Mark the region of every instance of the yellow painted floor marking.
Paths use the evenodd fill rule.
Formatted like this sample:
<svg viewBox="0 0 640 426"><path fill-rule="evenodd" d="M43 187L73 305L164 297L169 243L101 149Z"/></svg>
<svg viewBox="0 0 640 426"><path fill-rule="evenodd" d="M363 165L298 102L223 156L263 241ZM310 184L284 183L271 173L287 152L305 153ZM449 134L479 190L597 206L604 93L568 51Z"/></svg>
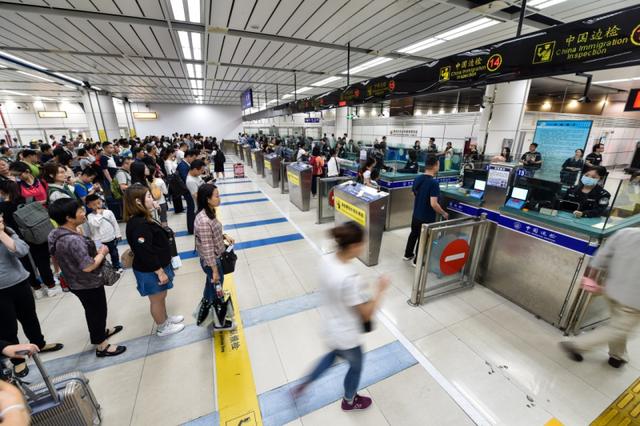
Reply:
<svg viewBox="0 0 640 426"><path fill-rule="evenodd" d="M262 425L262 421L251 365L250 359L239 311L237 293L232 274L225 275L224 288L231 293L234 309L234 315L237 325L236 330L216 333L214 338L216 369L218 406L220 417L220 426L255 426Z"/></svg>
<svg viewBox="0 0 640 426"><path fill-rule="evenodd" d="M544 426L564 426L558 419L554 418L553 418L547 422Z"/></svg>
<svg viewBox="0 0 640 426"><path fill-rule="evenodd" d="M631 425L640 426L640 377L626 389L616 400L612 402L610 406L605 409L600 416L591 423L591 426L626 426Z"/></svg>

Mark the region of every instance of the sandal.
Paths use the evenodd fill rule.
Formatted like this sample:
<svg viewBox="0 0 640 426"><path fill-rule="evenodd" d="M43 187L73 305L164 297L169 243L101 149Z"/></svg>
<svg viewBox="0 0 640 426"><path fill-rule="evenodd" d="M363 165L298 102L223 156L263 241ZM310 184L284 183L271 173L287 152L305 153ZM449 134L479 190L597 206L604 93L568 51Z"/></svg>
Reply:
<svg viewBox="0 0 640 426"><path fill-rule="evenodd" d="M26 361L19 364L14 365L13 370L15 376L19 378L23 378L27 376L29 373L29 369L27 365Z"/></svg>
<svg viewBox="0 0 640 426"><path fill-rule="evenodd" d="M123 346L116 346L116 350L112 352L109 352L109 347L113 346L112 345L108 345L102 350L96 349L96 356L99 357L110 357L117 356L125 352L127 347Z"/></svg>
<svg viewBox="0 0 640 426"><path fill-rule="evenodd" d="M122 325L118 325L114 327L113 330L107 329L106 332L106 337L107 339L123 330L123 326Z"/></svg>
<svg viewBox="0 0 640 426"><path fill-rule="evenodd" d="M40 353L55 352L60 350L63 349L64 345L60 343L57 343L53 344L46 344L41 348L40 349Z"/></svg>

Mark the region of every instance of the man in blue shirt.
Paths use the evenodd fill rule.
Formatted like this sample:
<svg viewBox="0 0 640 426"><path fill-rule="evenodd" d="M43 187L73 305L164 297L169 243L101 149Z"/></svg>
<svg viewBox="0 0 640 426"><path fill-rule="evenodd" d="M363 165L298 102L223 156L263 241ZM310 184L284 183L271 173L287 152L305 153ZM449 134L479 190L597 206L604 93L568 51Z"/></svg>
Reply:
<svg viewBox="0 0 640 426"><path fill-rule="evenodd" d="M413 259L413 266L415 266L415 251L418 244L422 226L424 224L436 222L436 214L439 214L448 220L449 214L441 208L438 199L440 192L439 185L435 178L439 168L439 163L438 158L434 155L429 155L426 159L424 174L417 177L413 182L412 190L416 198L414 203L414 207L410 233L405 250L403 260L409 260Z"/></svg>
<svg viewBox="0 0 640 426"><path fill-rule="evenodd" d="M195 150L188 149L185 153L184 159L177 165L177 172L181 179L186 183L191 163L196 159L198 152ZM186 203L186 209L187 231L190 235L194 233L195 205L192 195L189 193L183 195Z"/></svg>

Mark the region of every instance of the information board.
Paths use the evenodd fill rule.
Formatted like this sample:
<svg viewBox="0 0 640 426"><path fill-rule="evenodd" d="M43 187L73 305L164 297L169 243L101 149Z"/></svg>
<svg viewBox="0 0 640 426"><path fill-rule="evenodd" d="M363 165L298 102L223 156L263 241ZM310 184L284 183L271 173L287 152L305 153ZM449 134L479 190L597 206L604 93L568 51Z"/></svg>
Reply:
<svg viewBox="0 0 640 426"><path fill-rule="evenodd" d="M576 149L585 149L593 122L589 120L538 120L533 142L538 143L538 150L542 156L543 164L541 169L535 173L535 178L543 179L557 182L560 181L560 171L565 160L574 156Z"/></svg>
<svg viewBox="0 0 640 426"><path fill-rule="evenodd" d="M253 102L252 89L248 89L241 93L241 100L242 110L246 109L251 108L254 106Z"/></svg>

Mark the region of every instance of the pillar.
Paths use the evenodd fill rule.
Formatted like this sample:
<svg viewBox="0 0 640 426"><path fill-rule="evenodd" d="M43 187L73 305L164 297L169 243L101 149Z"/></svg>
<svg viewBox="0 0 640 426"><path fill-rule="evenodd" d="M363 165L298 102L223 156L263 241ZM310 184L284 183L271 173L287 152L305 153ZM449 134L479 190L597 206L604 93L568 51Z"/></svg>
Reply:
<svg viewBox="0 0 640 426"><path fill-rule="evenodd" d="M109 95L87 90L83 92L83 105L89 126L90 134L93 140L102 142L119 138L120 136L119 127L112 97Z"/></svg>
<svg viewBox="0 0 640 426"><path fill-rule="evenodd" d="M511 82L486 86L484 106L482 110L477 134L479 149L489 156L500 154L504 139L511 139L513 142L511 147L512 155L517 154L513 151L517 144L520 130L526 107L530 86L530 80Z"/></svg>
<svg viewBox="0 0 640 426"><path fill-rule="evenodd" d="M135 126L135 122L132 109L131 104L132 103L127 100L123 101L123 106L125 110L125 114L127 118L129 125L128 131L129 137L135 137L137 136L137 132Z"/></svg>
<svg viewBox="0 0 640 426"><path fill-rule="evenodd" d="M348 139L353 139L352 128L352 118L347 118L347 116L352 114L350 107L340 107L336 109L335 126L335 134L336 138L341 137L347 132Z"/></svg>

